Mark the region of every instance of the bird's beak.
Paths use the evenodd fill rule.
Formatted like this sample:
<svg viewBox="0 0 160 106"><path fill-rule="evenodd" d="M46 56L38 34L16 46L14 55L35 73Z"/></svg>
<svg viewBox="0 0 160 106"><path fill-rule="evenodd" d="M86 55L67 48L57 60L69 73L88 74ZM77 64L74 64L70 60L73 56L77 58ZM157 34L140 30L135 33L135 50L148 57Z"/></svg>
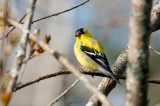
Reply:
<svg viewBox="0 0 160 106"><path fill-rule="evenodd" d="M79 28L76 32L75 38L76 37L78 37L82 35L80 34L84 34L83 29L84 28Z"/></svg>
<svg viewBox="0 0 160 106"><path fill-rule="evenodd" d="M80 31L76 31L76 33L75 37L81 36L79 35L81 34Z"/></svg>

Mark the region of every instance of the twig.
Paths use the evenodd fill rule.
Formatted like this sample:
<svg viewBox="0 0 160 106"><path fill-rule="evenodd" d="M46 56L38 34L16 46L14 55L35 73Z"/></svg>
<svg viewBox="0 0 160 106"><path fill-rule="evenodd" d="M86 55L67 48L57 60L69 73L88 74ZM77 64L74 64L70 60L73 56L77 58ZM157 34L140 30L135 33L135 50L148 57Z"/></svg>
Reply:
<svg viewBox="0 0 160 106"><path fill-rule="evenodd" d="M64 57L58 52L53 49L51 49L48 45L41 41L32 33L28 30L23 28L22 25L17 22L12 20L8 18L7 20L13 25L17 27L23 31L30 33L29 36L30 40L31 39L40 45L43 49L49 53L54 57L58 60L56 61L58 61L68 69L83 82L87 89L89 89L89 91L96 95L99 100L105 105L107 106L111 106L111 104L102 93L95 88L88 80L84 75L81 75L81 73L77 71L75 67Z"/></svg>
<svg viewBox="0 0 160 106"><path fill-rule="evenodd" d="M29 57L22 62L25 63L26 63L30 60L36 57L36 56L40 56L38 55L33 55Z"/></svg>
<svg viewBox="0 0 160 106"><path fill-rule="evenodd" d="M71 73L70 71L60 71L60 72L49 74L48 74L44 76L42 76L32 81L26 82L28 83L22 84L20 85L15 87L15 89L16 91L21 89L27 86L31 85L35 83L43 80L46 79L60 75L72 74Z"/></svg>
<svg viewBox="0 0 160 106"><path fill-rule="evenodd" d="M69 71L60 71L58 72L49 74L41 76L38 78L23 84L21 84L15 87L14 90L16 91L31 85L38 82L43 81L43 80L55 77L62 75L66 75L73 74ZM93 72L83 71L80 73L87 75L89 75L93 77L93 76L106 77L111 78L109 75L107 76L102 73L98 72ZM149 78L148 83L155 84L160 84L160 80L158 79L150 79ZM124 80L127 78L124 76L114 75L118 78Z"/></svg>
<svg viewBox="0 0 160 106"><path fill-rule="evenodd" d="M0 38L0 40L7 38L12 31L17 27L13 26L12 27L10 30L4 37ZM25 18L27 14L25 14L20 20L19 22L22 22L24 18Z"/></svg>
<svg viewBox="0 0 160 106"><path fill-rule="evenodd" d="M77 85L80 80L78 78L73 84L64 91L56 98L50 103L49 102L48 106L52 106L54 104L58 101L67 93L76 85Z"/></svg>
<svg viewBox="0 0 160 106"><path fill-rule="evenodd" d="M5 103L3 104L7 105L12 96L14 85L16 84L17 78L19 74L19 72L21 68L23 60L25 57L27 47L28 33L27 31L23 31L23 36L22 34L21 39L19 43L19 47L17 51L15 59L11 70L9 74L10 76L10 78L8 80L8 84L6 88L2 93L1 95L5 95L4 94L6 95L5 98L0 98L6 100L4 101ZM24 24L25 29L30 30L31 26L31 23L33 16L35 1L36 0L31 0L30 3L30 4L27 11L27 16L25 26ZM5 76L4 77L5 79Z"/></svg>
<svg viewBox="0 0 160 106"><path fill-rule="evenodd" d="M149 45L149 49L154 52L158 54L159 56L160 54L160 52L156 51L155 49L150 46Z"/></svg>
<svg viewBox="0 0 160 106"><path fill-rule="evenodd" d="M88 0L86 0L86 1L78 5L71 8L57 13L47 16L43 17L39 19L37 19L33 21L32 20L32 25L34 23L42 20L45 19L55 16L58 16L59 15L67 12L79 7L87 3L88 2L90 1Z"/></svg>

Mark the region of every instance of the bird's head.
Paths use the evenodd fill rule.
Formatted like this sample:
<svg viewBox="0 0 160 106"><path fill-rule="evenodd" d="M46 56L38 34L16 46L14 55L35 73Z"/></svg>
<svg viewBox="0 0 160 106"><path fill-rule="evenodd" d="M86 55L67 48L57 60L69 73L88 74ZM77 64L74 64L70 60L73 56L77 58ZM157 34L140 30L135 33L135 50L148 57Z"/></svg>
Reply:
<svg viewBox="0 0 160 106"><path fill-rule="evenodd" d="M79 28L76 32L76 33L75 37L80 39L85 38L91 37L91 35L87 29L85 28Z"/></svg>

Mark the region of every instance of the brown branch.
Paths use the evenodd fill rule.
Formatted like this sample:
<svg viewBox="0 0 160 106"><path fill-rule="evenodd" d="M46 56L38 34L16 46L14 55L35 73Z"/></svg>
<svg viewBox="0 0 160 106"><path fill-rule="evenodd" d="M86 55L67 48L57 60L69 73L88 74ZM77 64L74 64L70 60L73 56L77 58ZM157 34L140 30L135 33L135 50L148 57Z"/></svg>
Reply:
<svg viewBox="0 0 160 106"><path fill-rule="evenodd" d="M159 30L160 28L160 1L158 0L157 2L152 9L151 14L150 27L150 31L149 29L150 34L155 31Z"/></svg>
<svg viewBox="0 0 160 106"><path fill-rule="evenodd" d="M43 80L46 79L54 77L61 75L71 74L71 72L69 71L60 71L60 72L49 74L48 74L44 76L42 76L32 81L30 81L24 84L21 84L15 87L14 90L16 91L21 89L25 87L33 84Z"/></svg>
<svg viewBox="0 0 160 106"><path fill-rule="evenodd" d="M90 1L88 0L86 0L86 1L82 3L71 8L57 13L47 16L37 19L33 21L32 20L32 24L39 21L49 18L54 16L58 16L59 15L67 12L79 7L87 3L88 2Z"/></svg>
<svg viewBox="0 0 160 106"><path fill-rule="evenodd" d="M64 91L56 98L50 103L49 102L48 106L52 106L54 104L58 101L67 93L76 85L77 85L80 80L78 78L75 82Z"/></svg>
<svg viewBox="0 0 160 106"><path fill-rule="evenodd" d="M60 71L58 72L45 75L42 76L38 78L31 81L27 82L23 84L21 84L15 87L14 90L15 91L19 90L26 87L36 83L44 80L47 79L55 77L62 75L66 75L73 74L69 71ZM111 78L108 74L107 76L102 73L98 72L91 72L85 71L81 71L82 74L88 75L94 77L94 76L105 77ZM150 79L149 78L148 83L155 84L160 84L160 80L158 79ZM124 76L114 75L118 78L124 80L127 78Z"/></svg>
<svg viewBox="0 0 160 106"><path fill-rule="evenodd" d="M26 63L30 60L40 55L35 54L37 55L33 55L24 60L23 63Z"/></svg>
<svg viewBox="0 0 160 106"><path fill-rule="evenodd" d="M4 37L0 38L0 40L7 38L12 31L17 27L13 26L12 27L9 31ZM24 18L25 18L27 14L25 14L20 20L19 22L22 22Z"/></svg>
<svg viewBox="0 0 160 106"><path fill-rule="evenodd" d="M149 49L159 55L160 55L160 52L154 49L153 47L149 46Z"/></svg>

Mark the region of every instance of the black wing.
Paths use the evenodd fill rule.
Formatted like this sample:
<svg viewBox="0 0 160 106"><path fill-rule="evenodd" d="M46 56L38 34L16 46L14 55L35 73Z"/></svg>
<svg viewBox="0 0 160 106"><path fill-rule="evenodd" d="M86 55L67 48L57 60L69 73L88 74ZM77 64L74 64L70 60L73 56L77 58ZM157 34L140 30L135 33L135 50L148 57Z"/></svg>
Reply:
<svg viewBox="0 0 160 106"><path fill-rule="evenodd" d="M88 55L88 56L102 67L108 71L110 72L111 70L109 66L108 60L107 59L105 55L106 54L102 54L97 51L93 49L91 49L85 46L81 45L80 48L84 53Z"/></svg>
<svg viewBox="0 0 160 106"><path fill-rule="evenodd" d="M107 59L105 55L106 54L102 54L97 51L93 49L91 49L85 46L81 45L80 48L83 52L87 55L94 61L103 68L108 71L110 75L116 82L120 84L120 83L116 77L114 75L110 67Z"/></svg>

